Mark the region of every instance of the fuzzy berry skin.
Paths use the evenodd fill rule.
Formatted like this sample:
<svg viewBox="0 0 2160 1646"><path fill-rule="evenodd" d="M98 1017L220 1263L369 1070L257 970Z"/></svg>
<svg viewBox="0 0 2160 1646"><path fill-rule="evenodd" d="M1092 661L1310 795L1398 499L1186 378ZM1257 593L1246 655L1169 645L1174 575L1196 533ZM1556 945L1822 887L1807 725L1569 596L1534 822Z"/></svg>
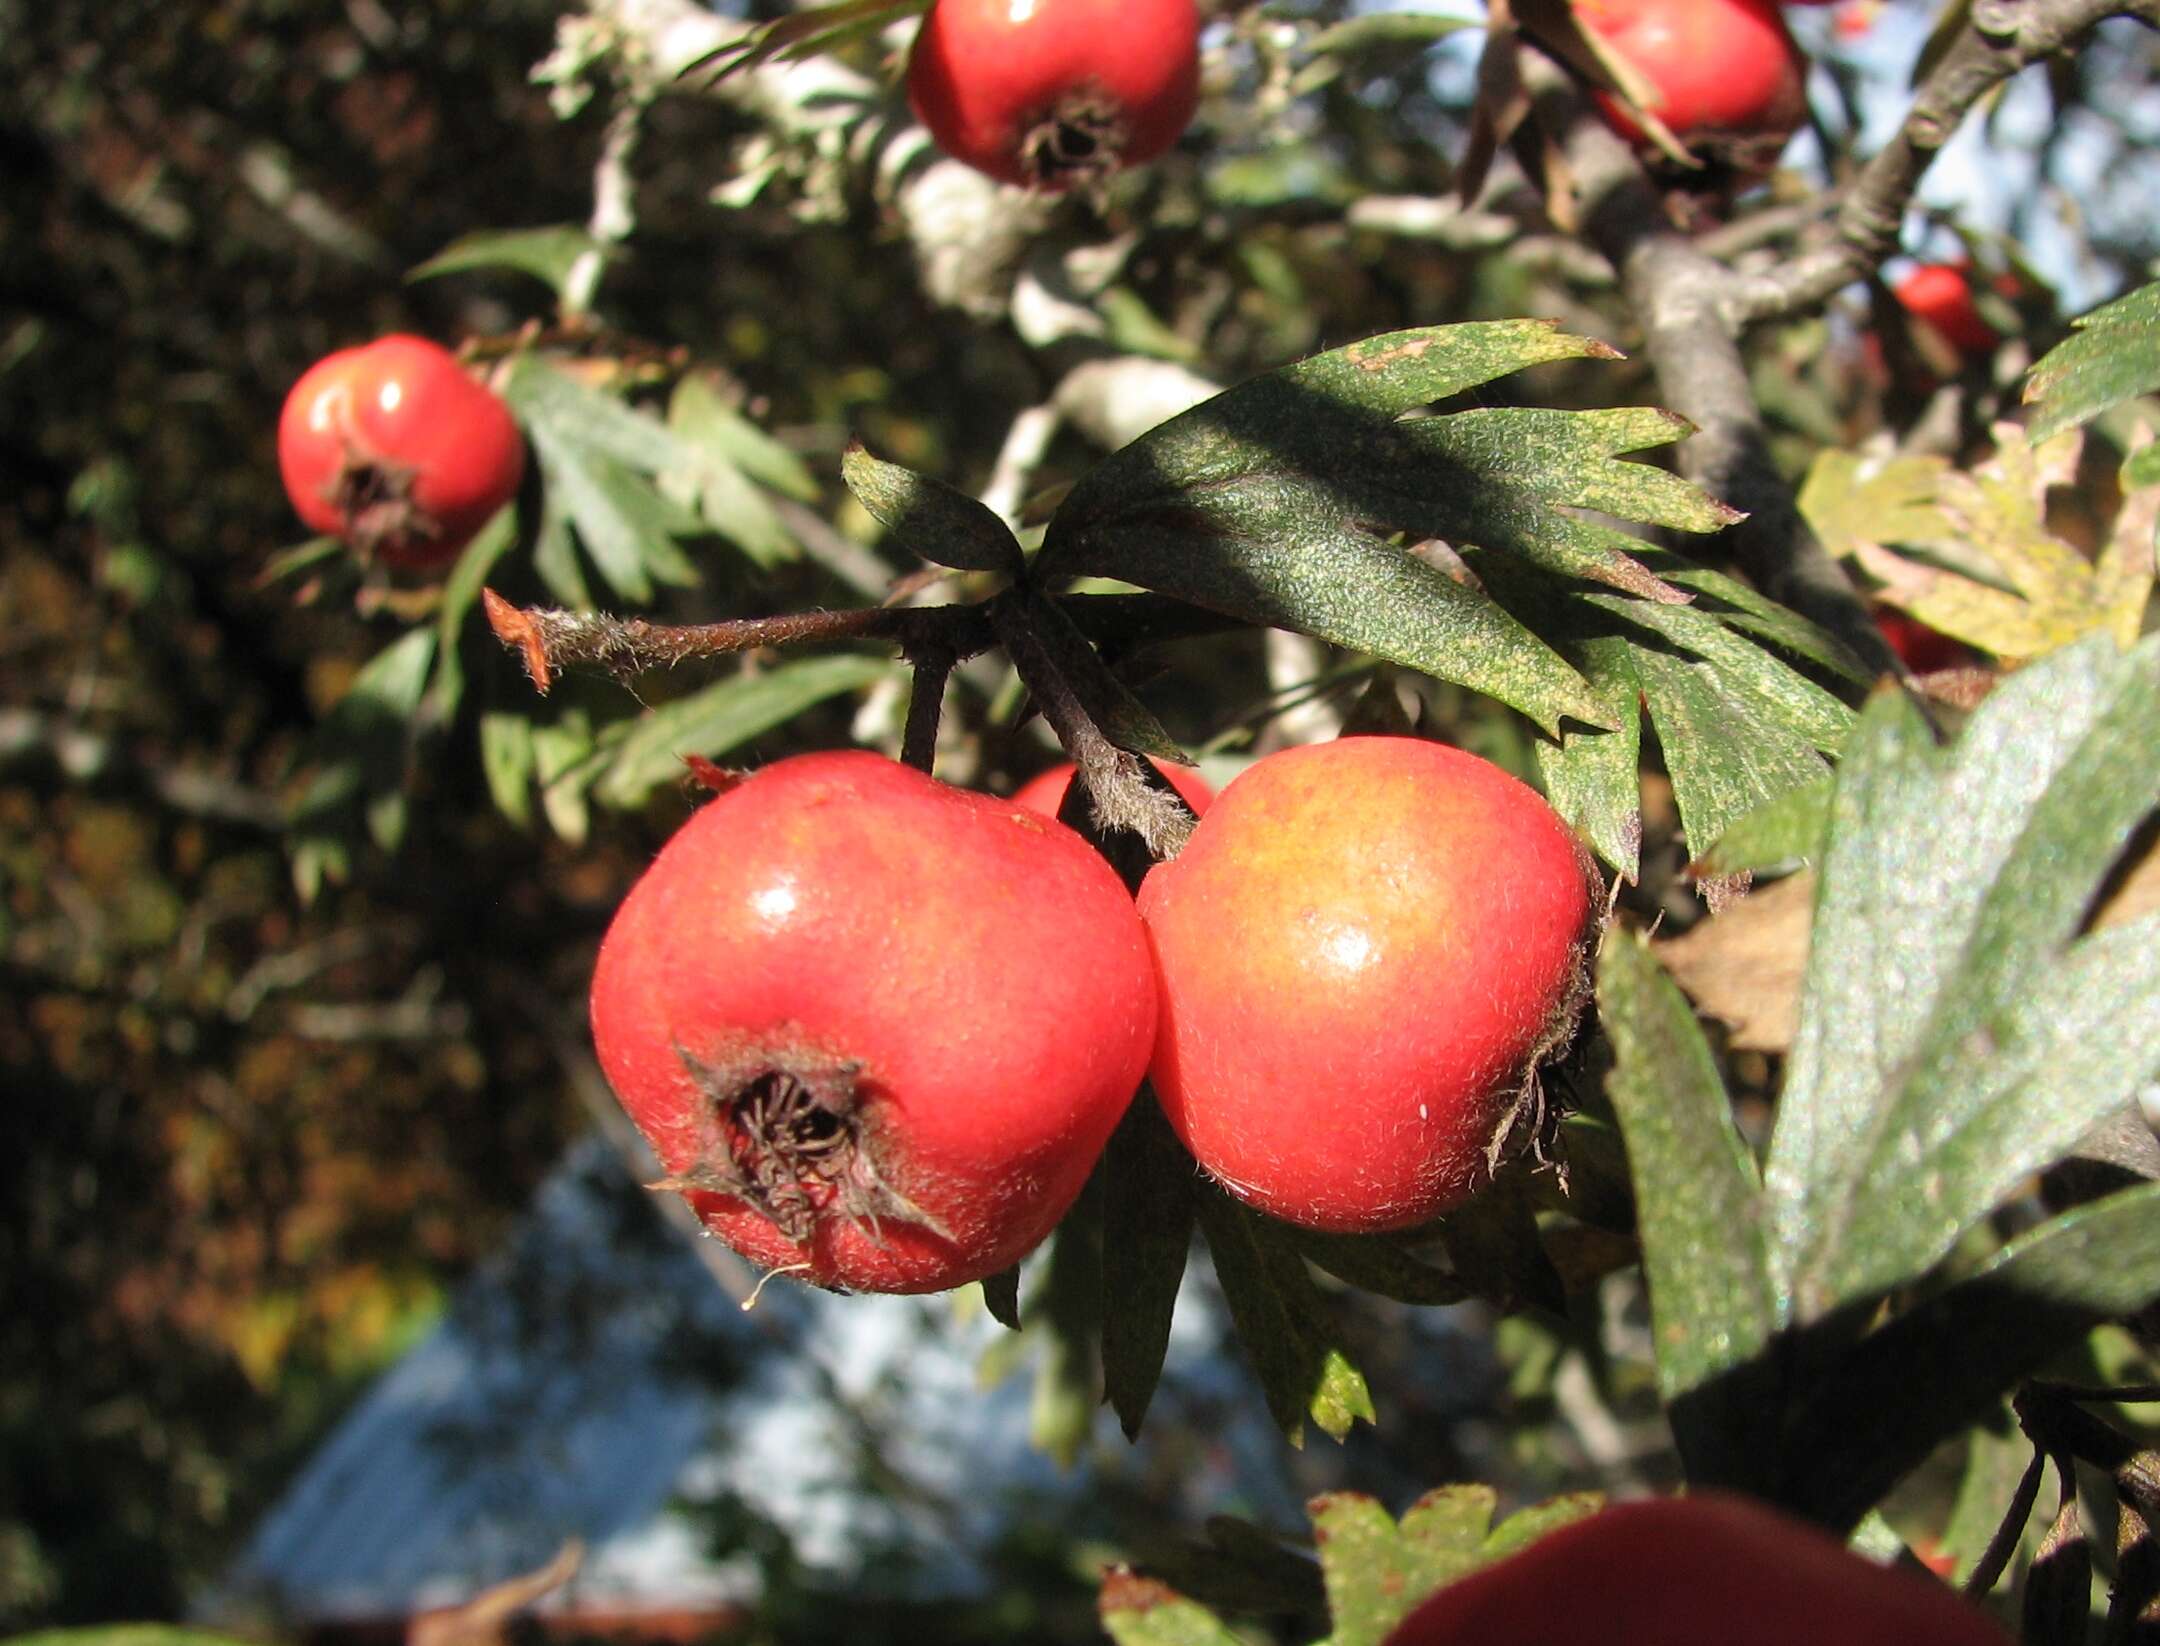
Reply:
<svg viewBox="0 0 2160 1646"><path fill-rule="evenodd" d="M1646 106L1692 151L1745 176L1765 175L1806 117L1806 61L1787 29L1775 0L1575 0L1574 8L1581 25L1634 67L1655 90ZM1642 132L1618 100L1602 92L1597 100L1609 121L1632 141L1643 142Z"/></svg>
<svg viewBox="0 0 2160 1646"><path fill-rule="evenodd" d="M525 467L524 441L502 400L466 374L448 351L420 337L395 334L320 359L298 380L284 404L278 428L278 455L285 489L299 517L313 530L341 537L359 551L412 570L445 566L516 493Z"/></svg>
<svg viewBox="0 0 2160 1646"><path fill-rule="evenodd" d="M1966 357L1981 358L1993 353L2001 337L1981 314L1974 300L1967 269L1957 264L1923 264L1908 272L1892 289L1900 305Z"/></svg>
<svg viewBox="0 0 2160 1646"><path fill-rule="evenodd" d="M1192 118L1198 95L1198 12L1193 0L937 0L925 18L910 55L907 77L911 105L944 152L1002 181L1055 192L1153 158L1173 145Z"/></svg>
<svg viewBox="0 0 2160 1646"><path fill-rule="evenodd" d="M1602 1646L2011 1646L1989 1618L1934 1579L1877 1565L1851 1552L1822 1531L1744 1497L1702 1492L1689 1497L1623 1503L1551 1532L1525 1550L1447 1586L1426 1600L1387 1636L1383 1646L1545 1646L1557 1642L1592 1642Z"/></svg>
<svg viewBox="0 0 2160 1646"><path fill-rule="evenodd" d="M1065 761L1039 774L1020 787L1012 797L1013 803L1049 817L1056 818L1077 773L1077 765ZM1216 796L1213 787L1192 768L1151 761L1197 817L1204 816Z"/></svg>
<svg viewBox="0 0 2160 1646"><path fill-rule="evenodd" d="M1035 1245L1069 1208L1144 1074L1157 1008L1146 938L1123 883L1074 831L1007 802L961 791L872 753L850 750L783 759L712 799L670 840L619 908L600 949L590 1000L597 1054L616 1095L709 1228L753 1262L838 1288L904 1293L944 1289L1003 1270Z"/></svg>
<svg viewBox="0 0 2160 1646"><path fill-rule="evenodd" d="M1588 954L1599 912L1594 872L1570 831L1536 792L1481 758L1410 737L1352 737L1266 756L1228 785L1179 856L1149 872L1137 902L1155 949L1163 1010L1151 1072L1164 1111L1197 1161L1239 1198L1283 1220L1322 1230L1360 1233L1409 1226L1454 1206L1487 1181L1496 1145L1531 1094L1534 1063L1571 1029L1586 988Z"/></svg>

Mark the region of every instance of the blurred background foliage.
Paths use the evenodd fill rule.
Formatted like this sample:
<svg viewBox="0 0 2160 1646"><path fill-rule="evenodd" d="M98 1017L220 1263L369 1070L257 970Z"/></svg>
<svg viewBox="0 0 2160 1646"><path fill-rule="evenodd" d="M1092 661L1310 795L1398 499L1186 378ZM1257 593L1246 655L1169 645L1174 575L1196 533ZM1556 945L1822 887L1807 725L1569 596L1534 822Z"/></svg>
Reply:
<svg viewBox="0 0 2160 1646"><path fill-rule="evenodd" d="M586 1117L562 1047L580 1028L592 947L623 888L691 801L672 785L573 843L492 803L475 729L481 714L623 720L707 680L572 684L544 705L472 620L463 629L470 703L402 775L413 804L395 851L363 842L311 900L296 890L287 832L332 709L426 600L332 562L266 579L299 534L277 485L271 431L286 387L329 349L397 328L499 349L556 314L545 286L499 269L406 281L403 275L467 233L587 221L610 103L535 82L565 8L541 0L0 2L0 527L0 1275L0 1628L176 1613L351 1394L437 1315L447 1286L493 1245ZM757 561L711 537L690 544L701 581L656 597L679 620L861 602L897 574L837 481L846 438L971 490L989 483L1011 424L1090 358L1144 354L1224 382L1390 326L1532 314L1630 345L1601 268L1506 177L1476 213L1443 209L1469 88L1463 63L1383 34L1336 57L1304 50L1340 4L1231 10L1198 128L1181 153L1091 205L1055 207L1032 262L1112 246L1080 329L1030 329L1009 300L935 291L895 179L913 164L875 40L850 55L871 88L839 153L701 98L654 104L635 150L636 227L571 346L609 386L671 383L694 361L730 403L799 459L817 494L782 517L800 552ZM1869 363L1865 300L1754 338L1760 389L1796 480L1816 451L1941 414L1939 383ZM1183 646L1146 693L1174 733L1196 746L1231 728L1263 738L1331 660L1310 652L1301 675L1249 634ZM2043 180L2086 164L2046 145L2102 141L2127 177L2152 164L2152 46L2115 35L2049 87L2068 117L2023 149ZM1050 758L995 671L957 683L946 776L1008 785ZM1563 1327L1522 1318L1500 1340L1519 1393L1511 1448L1533 1478L1556 1478L1571 1458L1550 1427ZM2150 217L2075 213L2043 185L2027 204L2069 230L2087 297L2111 296L2155 250ZM1654 400L1643 366L1545 367L1490 392L1583 407ZM1488 702L1428 685L1424 712L1454 740L1524 769L1522 726ZM842 698L749 742L744 760L898 730L873 690L862 720ZM1376 1304L1362 1359L1413 1432L1419 1374ZM1686 920L1669 817L1654 818L1643 896ZM1077 478L1099 454L1075 418L1031 472L1038 489ZM1999 402L1975 377L1944 424L1951 455ZM1855 49L1836 75L1852 108L1896 86ZM712 200L745 155L771 163L764 187ZM1782 177L1765 211L1796 209L1826 173ZM2042 345L2057 334L2042 280L2019 298ZM539 593L521 560L501 573L513 593ZM1063 1556L1022 1548L1016 1570Z"/></svg>

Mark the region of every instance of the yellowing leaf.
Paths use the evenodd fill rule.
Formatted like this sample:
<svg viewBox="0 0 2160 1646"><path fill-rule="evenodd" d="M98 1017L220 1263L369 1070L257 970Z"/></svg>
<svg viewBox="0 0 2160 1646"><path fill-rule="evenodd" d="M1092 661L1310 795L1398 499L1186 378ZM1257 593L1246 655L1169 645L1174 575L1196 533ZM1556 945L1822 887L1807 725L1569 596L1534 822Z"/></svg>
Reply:
<svg viewBox="0 0 2160 1646"><path fill-rule="evenodd" d="M2160 488L2136 490L2125 499L2109 538L2091 559L2046 527L2047 493L2075 481L2083 436L2073 431L2033 446L2016 424L1996 426L1997 449L1986 462L1967 472L1930 458L1895 458L1871 470L1850 453L1830 453L1818 462L1803 493L1802 506L1829 548L1854 560L1878 587L1879 598L1938 630L2011 662L2027 661L2099 629L2126 646L2136 640L2155 579L2154 530L2160 515Z"/></svg>
<svg viewBox="0 0 2160 1646"><path fill-rule="evenodd" d="M1947 529L1935 499L1950 465L1939 457L1912 456L1875 460L1862 453L1826 448L1816 457L1797 500L1810 525L1833 556L1850 558L1858 544L1925 541L1942 535Z"/></svg>

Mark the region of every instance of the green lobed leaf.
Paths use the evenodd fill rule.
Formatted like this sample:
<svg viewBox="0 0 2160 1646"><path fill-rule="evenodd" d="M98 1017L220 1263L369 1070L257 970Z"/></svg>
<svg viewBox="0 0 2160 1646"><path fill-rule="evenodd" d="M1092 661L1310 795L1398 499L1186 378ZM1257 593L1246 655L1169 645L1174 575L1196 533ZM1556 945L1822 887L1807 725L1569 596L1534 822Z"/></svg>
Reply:
<svg viewBox="0 0 2160 1646"><path fill-rule="evenodd" d="M794 60L827 51L866 32L879 32L902 16L926 10L930 0L829 0L824 4L814 4L744 32L738 39L684 68L683 77L703 73L715 79L773 60Z"/></svg>
<svg viewBox="0 0 2160 1646"><path fill-rule="evenodd" d="M1501 1173L1499 1178L1438 1220L1437 1233L1448 1254L1451 1270L1472 1293L1510 1314L1530 1306L1561 1314L1566 1308L1565 1288L1543 1245L1521 1170Z"/></svg>
<svg viewBox="0 0 2160 1646"><path fill-rule="evenodd" d="M1719 876L1789 870L1814 862L1822 848L1835 791L1835 779L1827 773L1818 781L1790 790L1751 811L1729 826L1691 866L1698 874Z"/></svg>
<svg viewBox="0 0 2160 1646"><path fill-rule="evenodd" d="M1020 1265L1016 1263L986 1278L980 1284L986 1310L999 1324L1014 1332L1021 1331L1018 1290L1020 1277Z"/></svg>
<svg viewBox="0 0 2160 1646"><path fill-rule="evenodd" d="M464 672L460 644L464 627L494 566L516 545L516 508L507 505L480 531L461 554L444 583L436 623L438 649L435 676L427 694L432 718L439 725L453 719L464 692Z"/></svg>
<svg viewBox="0 0 2160 1646"><path fill-rule="evenodd" d="M1386 532L1517 557L1554 578L1603 582L1657 602L1687 598L1647 570L1636 540L1566 511L1591 506L1673 524L1714 527L1731 515L1667 475L1615 455L1673 437L1684 426L1655 410L1587 413L1483 409L1405 420L1401 414L1537 362L1610 353L1539 322L1505 322L1396 332L1309 359L1218 395L1122 449L1074 488L1051 522L1036 568L1041 577L1112 576L1257 623L1300 630L1497 696L1556 734L1563 718L1610 726L1610 710L1565 661L1453 568L1382 540Z"/></svg>
<svg viewBox="0 0 2160 1646"><path fill-rule="evenodd" d="M1261 1382L1272 1415L1293 1445L1302 1445L1304 1423L1309 1417L1334 1439L1344 1439L1356 1420L1376 1421L1365 1380L1339 1345L1337 1331L1296 1247L1281 1228L1204 1183L1196 1195L1199 1220L1240 1341Z"/></svg>
<svg viewBox="0 0 2160 1646"><path fill-rule="evenodd" d="M1588 734L1571 727L1536 751L1553 803L1569 821L1589 834L1601 857L1626 874L1636 872L1640 847L1640 708L1647 698L1689 839L1707 843L1739 817L1796 786L1821 779L1829 770L1816 749L1840 747L1852 721L1849 709L1761 643L1800 653L1820 631L1786 613L1798 635L1759 635L1786 625L1756 618L1756 609L1780 611L1743 590L1734 598L1718 580L1661 551L1647 557L1664 580L1697 594L1695 605L1679 606L1579 586L1556 588L1508 556L1477 551L1471 567L1507 608L1521 614L1558 647L1607 705L1603 719L1622 728L1617 736Z"/></svg>
<svg viewBox="0 0 2160 1646"><path fill-rule="evenodd" d="M547 430L535 426L530 434L552 495L557 498L598 570L619 597L642 604L652 599L655 581L684 587L697 582L695 571L674 541L674 533L695 530L695 523L644 480L598 449L566 443Z"/></svg>
<svg viewBox="0 0 2160 1646"><path fill-rule="evenodd" d="M1639 877L1642 830L1640 799L1641 685L1633 670L1631 646L1623 639L1607 635L1567 646L1566 654L1602 698L1615 731L1566 727L1557 741L1540 740L1534 750L1549 801L1569 824L1585 833L1599 856L1633 884Z"/></svg>
<svg viewBox="0 0 2160 1646"><path fill-rule="evenodd" d="M351 864L348 842L361 827L386 851L399 845L407 818L405 790L413 748L420 732L417 717L437 655L438 637L433 628L416 628L385 647L361 669L313 735L309 752L314 774L289 811L294 875L303 899L312 899L324 879L343 879Z"/></svg>
<svg viewBox="0 0 2160 1646"><path fill-rule="evenodd" d="M1801 1323L1889 1290L1927 1269L2029 1173L2055 1160L2087 1127L2121 1104L2160 1061L2160 949L2148 921L2072 938L2130 832L2160 801L2160 638L2124 654L2098 636L2009 676L1979 708L1954 747L1938 750L1911 706L1890 692L1873 701L1841 771L1823 855L1810 966L1766 1175L1774 1234Z"/></svg>
<svg viewBox="0 0 2160 1646"><path fill-rule="evenodd" d="M529 827L532 819L531 788L536 769L532 721L523 713L491 711L480 716L479 733L483 773L494 805L506 819L521 828Z"/></svg>
<svg viewBox="0 0 2160 1646"><path fill-rule="evenodd" d="M1593 1493L1553 1499L1512 1516L1496 1530L1491 1524L1497 1496L1490 1486L1471 1484L1444 1487L1423 1495L1396 1523L1372 1498L1346 1491L1316 1497L1309 1506L1334 1627L1324 1646L1375 1646L1432 1592L1522 1548L1549 1532L1594 1511L1601 1500Z"/></svg>
<svg viewBox="0 0 2160 1646"><path fill-rule="evenodd" d="M1478 690L1516 707L1552 733L1564 717L1603 725L1607 709L1565 661L1487 597L1341 520L1310 514L1270 514L1262 506L1253 535L1194 535L1143 524L1118 526L1114 567L1104 573L1254 623L1307 633Z"/></svg>
<svg viewBox="0 0 2160 1646"><path fill-rule="evenodd" d="M1780 1322L1779 1295L1755 1162L1734 1124L1729 1099L1691 1007L1640 937L1616 930L1608 937L1599 964L1597 991L1600 1020L1613 1045L1616 1066L1606 1085L1624 1134L1634 1183L1657 1355L1658 1382L1692 1479L1732 1483L1773 1479L1775 1436L1759 1419L1761 1391L1741 1367L1759 1368Z"/></svg>
<svg viewBox="0 0 2160 1646"><path fill-rule="evenodd" d="M562 499L544 486L541 516L534 543L533 565L551 594L562 604L572 610L593 610L596 604L577 555L568 514Z"/></svg>
<svg viewBox="0 0 2160 1646"><path fill-rule="evenodd" d="M788 721L819 701L871 685L894 666L885 658L849 654L804 658L723 680L655 710L638 720L623 738L592 790L594 798L611 808L627 810L643 806L656 788L681 779L685 756L715 758Z"/></svg>
<svg viewBox="0 0 2160 1646"><path fill-rule="evenodd" d="M815 502L820 492L819 484L804 460L725 401L704 379L693 375L681 379L669 403L670 428L684 441L711 450L760 486L796 501Z"/></svg>
<svg viewBox="0 0 2160 1646"><path fill-rule="evenodd" d="M1789 730L1815 749L1834 754L1841 748L1855 716L1840 700L1709 612L1637 600L1624 602L1610 595L1588 594L1583 600L1653 631L1676 647L1684 648L1712 670L1719 695L1748 709L1758 721Z"/></svg>
<svg viewBox="0 0 2160 1646"><path fill-rule="evenodd" d="M1662 580L1691 594L1695 611L1719 616L1730 628L1768 642L1787 653L1812 663L1856 686L1868 686L1873 676L1851 652L1827 631L1726 574L1690 564L1675 553L1646 546L1638 550L1638 558Z"/></svg>
<svg viewBox="0 0 2160 1646"><path fill-rule="evenodd" d="M699 376L687 376L679 382L668 406L668 427L678 441L681 456L657 477L661 490L676 502L695 511L708 526L740 547L755 564L765 568L798 558L800 549L761 486L799 500L817 495L815 483L799 460L734 410Z"/></svg>
<svg viewBox="0 0 2160 1646"><path fill-rule="evenodd" d="M1732 691L1730 678L1712 662L1639 647L1631 655L1672 783L1683 834L1689 843L1714 841L1740 818L1785 792L1819 781L1829 769L1810 741L1742 694Z"/></svg>
<svg viewBox="0 0 2160 1646"><path fill-rule="evenodd" d="M559 224L521 229L477 232L461 237L406 273L408 283L454 273L501 269L527 274L548 284L560 300L566 292L572 271L588 258L616 256L615 249L596 239L583 225Z"/></svg>
<svg viewBox="0 0 2160 1646"><path fill-rule="evenodd" d="M1128 1439L1136 1438L1160 1376L1195 1226L1196 1169L1147 1086L1143 1085L1110 1141L1099 1169L1103 1199L1103 1297L1101 1349L1105 1394Z"/></svg>
<svg viewBox="0 0 2160 1646"><path fill-rule="evenodd" d="M1124 1568L1113 1568L1104 1579L1098 1602L1098 1616L1106 1632L1118 1646L1245 1646L1241 1639L1208 1610L1155 1579L1139 1576Z"/></svg>
<svg viewBox="0 0 2160 1646"><path fill-rule="evenodd" d="M859 502L891 535L897 546L931 563L961 569L1017 576L1024 567L1022 552L1010 529L988 507L945 483L874 457L859 442L850 444L843 457L842 477Z"/></svg>
<svg viewBox="0 0 2160 1646"><path fill-rule="evenodd" d="M1472 409L1402 425L1413 438L1483 473L1537 483L1541 498L1550 503L1589 509L1643 523L1702 533L1719 531L1743 516L1676 475L1648 464L1612 461L1622 455L1672 443L1694 431L1685 418L1657 407L1635 407L1585 411L1509 407Z"/></svg>
<svg viewBox="0 0 2160 1646"><path fill-rule="evenodd" d="M1421 48L1460 31L1486 28L1483 18L1455 17L1423 12L1390 12L1358 17L1322 30L1307 45L1313 55L1352 56L1379 49L1407 46Z"/></svg>
<svg viewBox="0 0 2160 1646"><path fill-rule="evenodd" d="M2140 1185L2078 1208L2017 1238L1978 1272L1915 1306L1866 1338L1805 1390L1789 1425L1787 1503L1833 1527L1850 1524L1941 1443L1998 1408L2003 1391L2037 1370L2100 1323L2138 1312L2160 1297L2160 1185Z"/></svg>
<svg viewBox="0 0 2160 1646"><path fill-rule="evenodd" d="M502 385L503 397L529 434L545 433L558 449L597 452L636 472L651 475L678 465L685 459L678 439L664 423L613 395L592 388L529 352L514 359Z"/></svg>
<svg viewBox="0 0 2160 1646"><path fill-rule="evenodd" d="M1461 1278L1414 1255L1395 1237L1388 1235L1351 1235L1296 1229L1292 1236L1301 1254L1316 1267L1361 1291L1415 1305L1447 1305L1463 1301L1473 1294Z"/></svg>
<svg viewBox="0 0 2160 1646"><path fill-rule="evenodd" d="M2073 334L2032 365L2022 394L2025 403L2040 406L2027 432L2035 445L2064 430L2088 422L2123 401L2160 390L2160 282L2142 287L2073 321Z"/></svg>
<svg viewBox="0 0 2160 1646"><path fill-rule="evenodd" d="M1358 1493L1336 1492L1313 1499L1310 1509L1333 1625L1327 1646L1376 1646L1426 1595L1477 1566L1497 1497L1488 1486L1444 1488L1413 1505L1400 1527L1375 1500Z"/></svg>

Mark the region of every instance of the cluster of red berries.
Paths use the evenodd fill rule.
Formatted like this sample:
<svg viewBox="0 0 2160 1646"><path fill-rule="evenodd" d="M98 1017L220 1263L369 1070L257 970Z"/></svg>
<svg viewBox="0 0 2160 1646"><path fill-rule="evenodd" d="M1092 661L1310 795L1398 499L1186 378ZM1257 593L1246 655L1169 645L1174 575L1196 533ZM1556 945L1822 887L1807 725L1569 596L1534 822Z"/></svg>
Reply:
<svg viewBox="0 0 2160 1646"><path fill-rule="evenodd" d="M1035 805L972 794L865 751L804 755L776 763L711 800L669 842L624 901L602 945L591 994L596 1047L615 1092L709 1227L755 1262L832 1286L881 1291L940 1290L999 1271L1035 1245L1068 1210L1145 1074L1197 1162L1240 1199L1289 1221L1340 1232L1392 1229L1429 1219L1478 1189L1542 1059L1575 1022L1600 906L1595 873L1569 829L1534 791L1480 758L1413 737L1355 737L1267 756L1209 803L1182 855L1151 870L1136 900L1086 841L1051 815L1069 772Z"/></svg>
<svg viewBox="0 0 2160 1646"><path fill-rule="evenodd" d="M999 179L1053 192L1153 158L1173 144L1192 118L1199 88L1199 15L1195 0L939 0L926 14L909 56L907 84L916 112L946 152ZM290 394L280 422L277 450L287 492L303 522L395 567L428 571L445 567L519 488L525 444L505 406L441 347L418 337L395 335L330 355L308 370ZM1577 0L1583 24L1636 66L1657 93L1647 106L1682 140L1716 157L1773 157L1804 115L1804 65L1771 0ZM1639 137L1624 107L1606 99L1610 119Z"/></svg>

